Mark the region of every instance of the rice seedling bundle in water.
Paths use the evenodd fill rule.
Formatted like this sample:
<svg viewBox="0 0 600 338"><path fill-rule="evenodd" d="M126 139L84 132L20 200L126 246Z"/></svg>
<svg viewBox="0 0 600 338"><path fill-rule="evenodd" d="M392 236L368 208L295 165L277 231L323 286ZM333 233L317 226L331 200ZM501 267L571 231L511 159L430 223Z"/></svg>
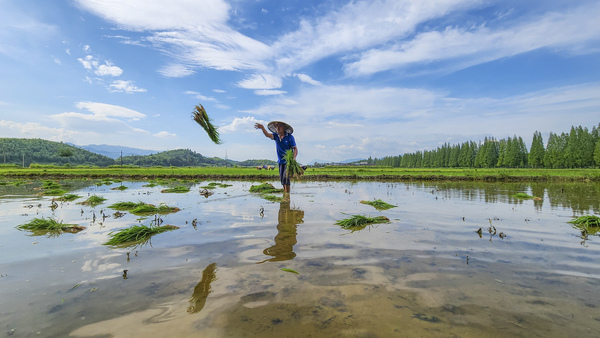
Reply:
<svg viewBox="0 0 600 338"><path fill-rule="evenodd" d="M146 204L143 202L118 202L109 206L108 207L112 209L119 210L131 210L136 208L137 207Z"/></svg>
<svg viewBox="0 0 600 338"><path fill-rule="evenodd" d="M184 186L176 186L178 187L170 188L169 188L161 190L161 193L186 193L190 191L190 189Z"/></svg>
<svg viewBox="0 0 600 338"><path fill-rule="evenodd" d="M150 227L142 225L136 225L129 228L123 229L119 231L109 233L110 239L103 245L110 245L115 246L123 244L127 244L142 243L147 241L153 236L160 233L177 229L180 227L170 225Z"/></svg>
<svg viewBox="0 0 600 338"><path fill-rule="evenodd" d="M98 205L102 203L107 199L96 195L91 195L86 201L82 202L79 203L79 204L92 206L93 207Z"/></svg>
<svg viewBox="0 0 600 338"><path fill-rule="evenodd" d="M352 215L352 217L347 219L341 220L335 223L335 224L340 226L346 229L361 228L365 226L371 224L388 223L391 221L387 217L383 216L379 216L373 218L361 215Z"/></svg>
<svg viewBox="0 0 600 338"><path fill-rule="evenodd" d="M249 191L255 193L261 193L265 194L283 192L283 189L279 189L275 188L272 184L265 182L265 183L258 185L257 186L253 185L250 187Z"/></svg>
<svg viewBox="0 0 600 338"><path fill-rule="evenodd" d="M202 105L196 105L194 110L192 114L192 118L205 130L211 140L216 144L221 144L220 137L216 127L213 125L212 120L208 116L205 109Z"/></svg>
<svg viewBox="0 0 600 338"><path fill-rule="evenodd" d="M63 202L72 201L81 197L81 196L73 194L66 194L59 198L59 200Z"/></svg>
<svg viewBox="0 0 600 338"><path fill-rule="evenodd" d="M157 213L162 214L166 214L175 212L180 211L180 209L175 207L170 207L164 204L161 204L157 207L153 205L149 204L143 204L138 206L131 210L131 213L138 215L144 215Z"/></svg>
<svg viewBox="0 0 600 338"><path fill-rule="evenodd" d="M600 227L600 217L593 215L584 215L586 216L581 216L572 220L567 222L569 223L580 226L591 227Z"/></svg>
<svg viewBox="0 0 600 338"><path fill-rule="evenodd" d="M360 201L360 203L370 205L372 206L378 210L387 210L396 207L395 205L392 205L385 202L379 199L378 200L370 201Z"/></svg>
<svg viewBox="0 0 600 338"><path fill-rule="evenodd" d="M78 232L85 229L85 227L74 224L67 224L63 223L51 218L35 218L28 223L17 226L16 228L20 230L41 231L69 232L74 233Z"/></svg>
<svg viewBox="0 0 600 338"><path fill-rule="evenodd" d="M303 175L304 174L304 170L302 168L294 158L293 151L294 150L289 149L284 156L284 160L286 161L286 176L290 179L297 179Z"/></svg>

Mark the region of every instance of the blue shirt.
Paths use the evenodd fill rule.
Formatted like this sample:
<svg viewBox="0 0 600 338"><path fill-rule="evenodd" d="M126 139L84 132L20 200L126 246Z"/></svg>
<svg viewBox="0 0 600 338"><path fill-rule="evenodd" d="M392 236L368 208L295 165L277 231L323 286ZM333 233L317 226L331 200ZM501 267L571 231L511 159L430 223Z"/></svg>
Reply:
<svg viewBox="0 0 600 338"><path fill-rule="evenodd" d="M296 146L295 138L290 134L286 133L286 135L280 140L278 133L273 133L273 139L275 140L278 159L278 164L285 164L286 162L284 158L286 151Z"/></svg>

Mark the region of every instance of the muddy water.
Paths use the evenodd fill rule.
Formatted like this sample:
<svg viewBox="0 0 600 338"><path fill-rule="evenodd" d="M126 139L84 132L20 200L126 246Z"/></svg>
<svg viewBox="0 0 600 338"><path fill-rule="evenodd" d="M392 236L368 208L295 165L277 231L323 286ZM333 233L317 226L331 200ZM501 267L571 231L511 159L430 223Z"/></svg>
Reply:
<svg viewBox="0 0 600 338"><path fill-rule="evenodd" d="M123 182L100 186L86 180L59 183L82 198L50 208L52 198L37 196L41 182L0 185L0 330L18 337L93 336L134 337L376 337L404 336L451 337L566 337L597 337L600 330L600 238L594 234L585 238L567 222L575 215L600 214L600 186L588 184L384 183L373 182L295 183L289 203L273 203L247 191L253 182L227 182L231 187L217 187L208 198L198 192L209 182L191 183L170 182L168 186L186 185L192 189L186 194L160 193L166 186L144 187L148 182ZM117 248L103 246L110 232L136 224L150 225L156 216L140 217L129 213L117 219L107 206L120 201L162 203L182 209L177 213L160 216L163 224L179 225L180 229L156 235L145 246ZM53 236L37 236L14 228L37 217L49 217L87 227L83 232ZM392 223L369 226L357 232L341 229L334 223L353 214L388 217ZM359 201L381 199L398 207L381 212ZM108 199L94 208L76 204L94 194ZM540 199L521 200L512 196L521 191ZM127 191L110 190L120 185L128 186Z"/></svg>

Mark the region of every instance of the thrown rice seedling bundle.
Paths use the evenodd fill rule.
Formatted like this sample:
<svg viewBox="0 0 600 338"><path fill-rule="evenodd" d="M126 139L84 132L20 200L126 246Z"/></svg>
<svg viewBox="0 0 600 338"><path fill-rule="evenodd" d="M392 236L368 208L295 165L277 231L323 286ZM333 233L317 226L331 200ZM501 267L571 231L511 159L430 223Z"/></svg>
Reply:
<svg viewBox="0 0 600 338"><path fill-rule="evenodd" d="M150 227L142 225L136 225L129 228L124 229L114 232L109 233L110 238L104 245L118 246L123 245L127 246L132 245L136 245L144 243L148 241L153 236L160 233L174 230L180 228L172 225L158 226Z"/></svg>
<svg viewBox="0 0 600 338"><path fill-rule="evenodd" d="M304 173L303 169L294 158L293 154L293 150L289 149L284 156L284 158L286 162L286 176L290 179L297 179L301 177Z"/></svg>
<svg viewBox="0 0 600 338"><path fill-rule="evenodd" d="M392 208L397 207L397 206L389 204L379 199L372 201L364 201L366 200L360 201L360 203L370 205L374 207L375 209L380 210L387 210Z"/></svg>
<svg viewBox="0 0 600 338"><path fill-rule="evenodd" d="M20 230L27 230L35 232L54 232L61 233L63 232L76 233L85 229L85 226L79 226L75 224L66 224L58 221L52 218L47 219L42 217L43 218L35 218L29 222L15 227Z"/></svg>
<svg viewBox="0 0 600 338"><path fill-rule="evenodd" d="M383 216L373 217L373 218L361 215L353 215L350 218L338 221L335 224L340 226L345 229L354 230L358 230L362 229L366 226L372 224L388 223L391 221L387 217Z"/></svg>
<svg viewBox="0 0 600 338"><path fill-rule="evenodd" d="M209 118L204 108L201 104L195 106L195 110L193 111L192 116L193 120L197 122L206 132L211 140L216 144L221 144L220 137L216 127L212 123L212 119Z"/></svg>

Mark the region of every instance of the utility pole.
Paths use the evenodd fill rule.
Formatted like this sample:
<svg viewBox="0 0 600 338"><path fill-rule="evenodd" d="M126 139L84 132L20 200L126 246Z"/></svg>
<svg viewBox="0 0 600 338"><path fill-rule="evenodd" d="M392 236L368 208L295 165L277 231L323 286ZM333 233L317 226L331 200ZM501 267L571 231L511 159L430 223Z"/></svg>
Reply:
<svg viewBox="0 0 600 338"><path fill-rule="evenodd" d="M25 168L24 162L25 164L24 155L24 151L22 154L22 167Z"/></svg>
<svg viewBox="0 0 600 338"><path fill-rule="evenodd" d="M228 162L227 155L227 149L224 151L226 152L225 156L226 164L226 169L228 165L228 164L227 160Z"/></svg>
<svg viewBox="0 0 600 338"><path fill-rule="evenodd" d="M120 153L120 163L121 169L123 165L122 154L122 150Z"/></svg>

